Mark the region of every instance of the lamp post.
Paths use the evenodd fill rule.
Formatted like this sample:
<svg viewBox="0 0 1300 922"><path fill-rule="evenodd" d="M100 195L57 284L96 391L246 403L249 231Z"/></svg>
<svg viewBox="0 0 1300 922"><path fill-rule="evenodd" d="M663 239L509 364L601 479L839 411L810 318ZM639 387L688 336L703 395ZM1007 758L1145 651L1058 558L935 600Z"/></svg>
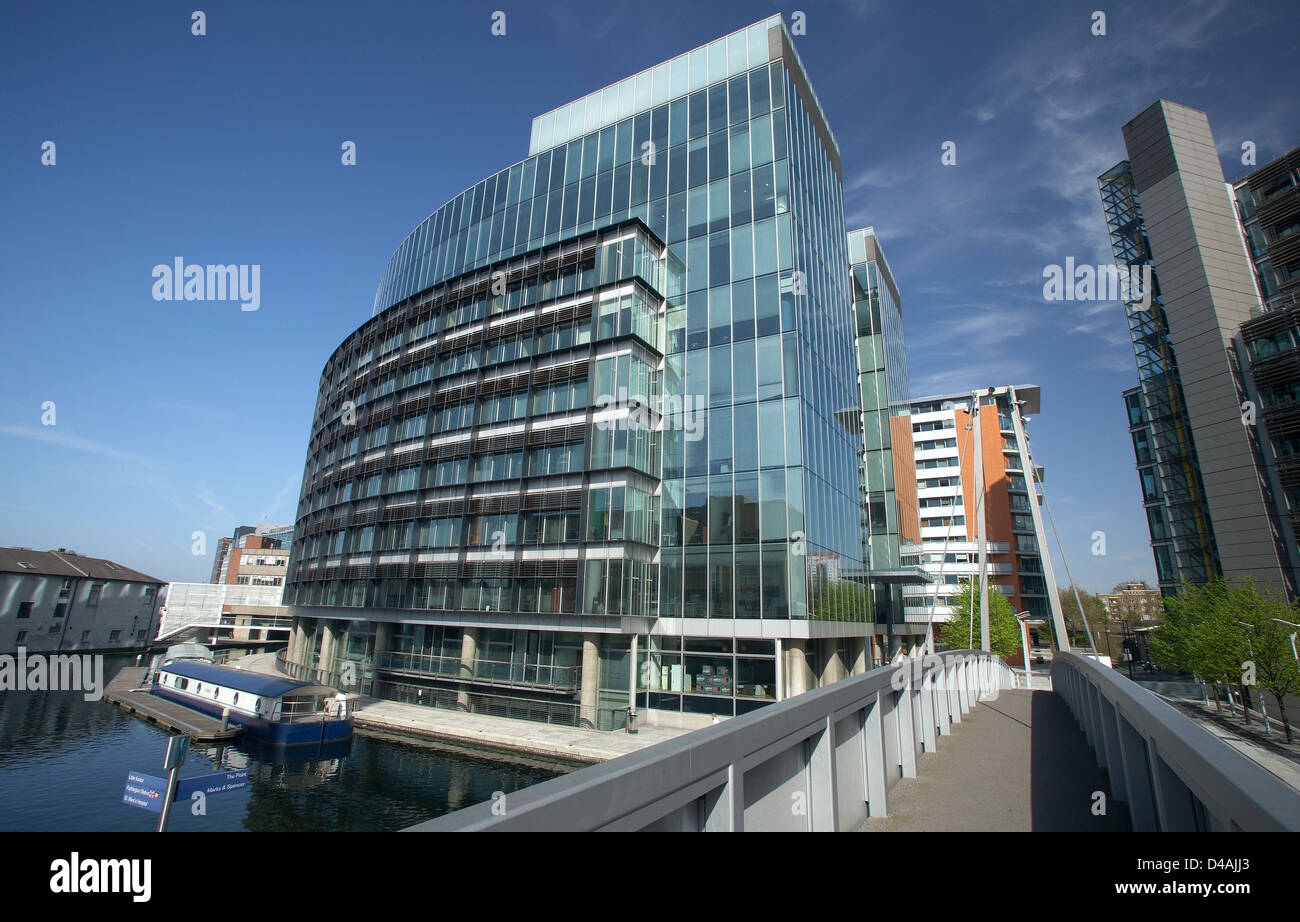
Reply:
<svg viewBox="0 0 1300 922"><path fill-rule="evenodd" d="M1267 710L1264 689L1259 689L1260 707L1266 732L1266 736L1271 737L1271 732ZM1253 651L1253 643L1251 639L1251 635L1247 632L1247 636L1248 647L1252 661L1255 659ZM1237 623L1246 627L1253 630L1253 625L1243 621L1237 621ZM1245 711L1244 700L1243 702L1243 712Z"/></svg>
<svg viewBox="0 0 1300 922"><path fill-rule="evenodd" d="M1293 657L1300 663L1300 655L1297 655L1296 639L1297 631L1292 631L1290 635L1290 640L1293 652ZM1300 624L1277 618L1270 619L1291 627L1300 629Z"/></svg>
<svg viewBox="0 0 1300 922"><path fill-rule="evenodd" d="M1016 617L1020 626L1022 638L1022 652L1024 659L1024 665L1026 684L1026 688L1032 690L1032 680L1028 639L1027 621L1030 616L1030 611L1017 612Z"/></svg>

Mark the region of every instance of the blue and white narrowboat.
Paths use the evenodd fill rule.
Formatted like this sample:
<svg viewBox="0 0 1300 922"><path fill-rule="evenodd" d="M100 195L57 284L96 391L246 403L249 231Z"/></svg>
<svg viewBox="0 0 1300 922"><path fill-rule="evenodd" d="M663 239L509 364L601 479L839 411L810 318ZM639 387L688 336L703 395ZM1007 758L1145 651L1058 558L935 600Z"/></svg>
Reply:
<svg viewBox="0 0 1300 922"><path fill-rule="evenodd" d="M220 719L228 713L229 721L242 727L247 737L277 746L328 743L350 739L353 731L351 705L348 699L331 687L192 661L171 661L158 669L151 693Z"/></svg>

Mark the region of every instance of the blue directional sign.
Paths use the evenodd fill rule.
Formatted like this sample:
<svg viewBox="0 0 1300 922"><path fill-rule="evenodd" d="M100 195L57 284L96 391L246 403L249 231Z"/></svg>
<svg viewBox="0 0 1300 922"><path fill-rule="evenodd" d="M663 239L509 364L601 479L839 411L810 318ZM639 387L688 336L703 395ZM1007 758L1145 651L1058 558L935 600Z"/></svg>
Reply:
<svg viewBox="0 0 1300 922"><path fill-rule="evenodd" d="M234 772L222 772L179 780L174 800L189 800L194 792L199 791L207 795L222 793L247 787L249 774L248 769Z"/></svg>
<svg viewBox="0 0 1300 922"><path fill-rule="evenodd" d="M167 779L132 771L128 775L123 796L123 802L132 806L149 810L160 814L167 788Z"/></svg>

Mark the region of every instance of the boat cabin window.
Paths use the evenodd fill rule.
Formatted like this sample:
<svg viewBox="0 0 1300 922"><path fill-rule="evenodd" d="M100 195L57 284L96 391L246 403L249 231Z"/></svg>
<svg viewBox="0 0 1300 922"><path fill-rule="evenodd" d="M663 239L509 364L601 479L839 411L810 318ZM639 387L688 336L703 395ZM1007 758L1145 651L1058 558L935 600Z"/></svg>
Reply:
<svg viewBox="0 0 1300 922"><path fill-rule="evenodd" d="M319 700L317 696L308 695L304 696L285 696L282 700L281 715L287 716L314 714L320 710Z"/></svg>

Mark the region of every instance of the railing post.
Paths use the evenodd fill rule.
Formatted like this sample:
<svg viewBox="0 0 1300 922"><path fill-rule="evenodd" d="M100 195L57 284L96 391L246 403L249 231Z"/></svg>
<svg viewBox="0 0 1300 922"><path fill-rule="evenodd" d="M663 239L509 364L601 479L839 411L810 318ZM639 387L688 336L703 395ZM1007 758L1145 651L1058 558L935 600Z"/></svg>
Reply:
<svg viewBox="0 0 1300 922"><path fill-rule="evenodd" d="M912 671L910 666L907 671L907 682L898 693L898 702L896 707L899 744L899 756L902 775L905 778L913 778L917 776L916 757L916 726L913 706Z"/></svg>
<svg viewBox="0 0 1300 922"><path fill-rule="evenodd" d="M958 665L955 661L951 661L944 670L948 708L949 722L953 724L961 722L962 712L958 682Z"/></svg>
<svg viewBox="0 0 1300 922"><path fill-rule="evenodd" d="M971 704L969 692L969 666L964 658L962 661L957 664L957 678L959 706L963 715L969 713L971 709Z"/></svg>
<svg viewBox="0 0 1300 922"><path fill-rule="evenodd" d="M1101 737L1105 748L1107 773L1113 800L1124 802L1128 801L1125 781L1123 755L1119 742L1117 725L1118 709L1099 692L1099 709L1101 721Z"/></svg>
<svg viewBox="0 0 1300 922"><path fill-rule="evenodd" d="M937 721L933 671L932 667L923 671L918 696L922 726L922 744L925 752L934 752L937 748L936 734L937 726Z"/></svg>
<svg viewBox="0 0 1300 922"><path fill-rule="evenodd" d="M933 673L931 683L931 694L933 698L937 729L940 736L951 734L951 717L946 664L940 661Z"/></svg>
<svg viewBox="0 0 1300 922"><path fill-rule="evenodd" d="M1091 701L1092 697L1091 683L1086 676L1081 676L1079 697L1080 705L1078 716L1081 727L1090 746L1095 746L1095 738L1093 730Z"/></svg>
<svg viewBox="0 0 1300 922"><path fill-rule="evenodd" d="M1157 832L1157 825L1154 804L1152 798L1150 766L1147 746L1141 737L1116 709L1117 736L1122 756L1124 771L1124 784L1133 830L1137 832Z"/></svg>
<svg viewBox="0 0 1300 922"><path fill-rule="evenodd" d="M1186 832L1197 831L1191 791L1168 766L1160 756L1158 749L1153 742L1148 742L1152 782L1154 791L1156 811L1160 832Z"/></svg>
<svg viewBox="0 0 1300 922"><path fill-rule="evenodd" d="M1096 757L1097 768L1107 768L1105 740L1102 731L1102 718L1100 702L1101 694L1099 689L1089 684L1089 709L1092 733L1091 739Z"/></svg>
<svg viewBox="0 0 1300 922"><path fill-rule="evenodd" d="M810 808L809 812L810 830L816 832L838 832L838 796L835 757L834 722L833 715L826 715L821 732L810 747L807 798Z"/></svg>
<svg viewBox="0 0 1300 922"><path fill-rule="evenodd" d="M877 691L874 701L865 710L863 721L863 748L865 763L866 791L869 817L883 817L887 815L887 778L886 771L882 697L883 693Z"/></svg>
<svg viewBox="0 0 1300 922"><path fill-rule="evenodd" d="M728 768L728 780L724 785L705 796L703 806L702 831L711 832L744 832L744 802L743 773L734 761Z"/></svg>

